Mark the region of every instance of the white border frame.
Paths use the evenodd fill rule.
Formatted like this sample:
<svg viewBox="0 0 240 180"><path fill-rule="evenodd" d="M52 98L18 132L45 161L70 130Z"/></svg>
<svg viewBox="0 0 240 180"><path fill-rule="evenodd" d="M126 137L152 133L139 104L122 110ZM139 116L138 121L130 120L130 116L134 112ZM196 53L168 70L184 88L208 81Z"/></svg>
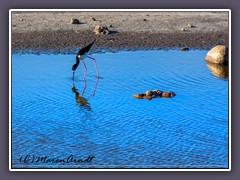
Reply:
<svg viewBox="0 0 240 180"><path fill-rule="evenodd" d="M9 12L9 171L231 171L231 10L229 9L10 9ZM229 109L228 114L229 132L228 137L229 135L229 158L228 156L229 164L229 169L143 169L114 169L60 169L15 169L11 167L12 165L12 158L11 154L12 148L12 138L11 134L12 130L11 128L12 122L12 115L11 117L12 109L12 79L11 75L12 75L11 69L12 65L12 52L11 41L12 25L11 27L12 21L12 15L11 17L12 12L16 12L19 11L39 12L48 11L53 11L58 12L63 11L67 12L72 11L77 11L81 12L81 11L85 12L90 11L100 11L98 12L106 11L110 12L125 11L130 11L134 12L135 11L139 11L137 12L143 11L148 12L146 11L173 12L206 12L211 11L209 12L215 11L228 12L229 17L228 21L229 27L229 80L228 89L229 93L228 100Z"/></svg>

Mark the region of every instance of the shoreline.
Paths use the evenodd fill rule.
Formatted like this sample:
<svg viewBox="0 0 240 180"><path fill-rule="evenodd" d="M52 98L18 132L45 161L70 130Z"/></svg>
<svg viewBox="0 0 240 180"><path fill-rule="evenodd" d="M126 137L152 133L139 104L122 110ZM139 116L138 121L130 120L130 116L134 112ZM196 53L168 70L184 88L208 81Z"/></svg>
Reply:
<svg viewBox="0 0 240 180"><path fill-rule="evenodd" d="M76 52L80 48L84 47L95 39L97 39L91 51L96 52L104 50L110 51L129 50L172 49L178 49L184 47L191 49L209 49L217 45L224 45L228 46L229 41L228 26L228 12L100 12L96 11L94 12L12 12L12 25L11 45L13 53L40 53L44 52L51 53L62 53L71 54ZM102 35L96 35L92 32L97 24L108 27L110 34ZM81 24L70 24L71 18L77 18ZM187 27L187 24L191 24L193 27Z"/></svg>
<svg viewBox="0 0 240 180"><path fill-rule="evenodd" d="M154 49L156 50L167 49L165 50L174 49L179 49L185 47L192 49L208 50L217 45L224 45L228 46L228 33L223 32L201 33L161 33L157 34L147 33L142 33L128 32L105 35L94 35L89 31L78 32L72 31L43 31L39 32L34 32L14 33L13 31L12 38L12 52L15 53L40 53L44 52L51 53L56 53L71 54L75 53L78 49L83 47L91 42L96 38L96 42L91 50L93 52L98 52L103 50L112 51L127 50L125 51L134 50L150 50Z"/></svg>

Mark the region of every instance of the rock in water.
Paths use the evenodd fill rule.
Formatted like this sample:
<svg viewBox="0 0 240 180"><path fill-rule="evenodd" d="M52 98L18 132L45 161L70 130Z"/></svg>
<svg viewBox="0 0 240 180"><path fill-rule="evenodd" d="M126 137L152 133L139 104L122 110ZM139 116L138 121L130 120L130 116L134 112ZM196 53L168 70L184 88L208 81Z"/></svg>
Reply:
<svg viewBox="0 0 240 180"><path fill-rule="evenodd" d="M154 98L158 98L162 97L171 98L175 96L176 94L174 92L168 91L164 92L160 90L149 90L151 91L147 91L144 93L135 94L134 97L139 99L143 99L145 98L149 100L153 99Z"/></svg>
<svg viewBox="0 0 240 180"><path fill-rule="evenodd" d="M228 48L226 46L222 45L217 45L219 46L216 46L210 50L207 54L205 58L206 61L216 64L228 64Z"/></svg>
<svg viewBox="0 0 240 180"><path fill-rule="evenodd" d="M134 97L139 99L143 99L145 95L144 93L139 93L141 94L135 94Z"/></svg>
<svg viewBox="0 0 240 180"><path fill-rule="evenodd" d="M162 93L162 97L167 97L171 98L175 96L175 93L170 91L166 91L168 92L164 92Z"/></svg>
<svg viewBox="0 0 240 180"><path fill-rule="evenodd" d="M188 51L190 49L187 47L181 47L180 50L183 51Z"/></svg>

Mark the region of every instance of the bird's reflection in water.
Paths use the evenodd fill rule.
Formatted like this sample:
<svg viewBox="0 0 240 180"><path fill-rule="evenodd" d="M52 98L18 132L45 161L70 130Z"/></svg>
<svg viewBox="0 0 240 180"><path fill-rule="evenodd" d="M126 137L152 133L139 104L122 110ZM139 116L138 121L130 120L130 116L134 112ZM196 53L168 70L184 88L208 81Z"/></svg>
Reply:
<svg viewBox="0 0 240 180"><path fill-rule="evenodd" d="M91 106L87 99L80 95L80 93L79 93L77 88L75 86L74 81L73 83L72 90L75 94L75 98L77 103L82 107L83 107L88 110L90 111L91 110Z"/></svg>
<svg viewBox="0 0 240 180"><path fill-rule="evenodd" d="M91 107L90 103L89 103L87 98L84 97L84 94L86 90L87 86L87 83L85 78L84 81L84 87L82 91L82 92L81 96L79 92L78 91L78 90L75 85L74 81L73 79L72 90L75 94L75 98L77 103L82 107L89 111L91 111ZM95 96L96 91L98 84L99 79L98 77L94 88L94 90L92 96Z"/></svg>

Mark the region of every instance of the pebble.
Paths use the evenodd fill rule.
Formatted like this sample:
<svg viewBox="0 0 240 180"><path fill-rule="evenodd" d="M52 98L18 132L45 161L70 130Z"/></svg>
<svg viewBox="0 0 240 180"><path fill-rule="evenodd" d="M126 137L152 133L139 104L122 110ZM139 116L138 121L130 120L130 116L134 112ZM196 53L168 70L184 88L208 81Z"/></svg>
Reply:
<svg viewBox="0 0 240 180"><path fill-rule="evenodd" d="M80 24L80 21L77 19L71 18L71 22L69 23L74 24Z"/></svg>
<svg viewBox="0 0 240 180"><path fill-rule="evenodd" d="M94 31L93 31L96 35L101 34L109 34L109 32L108 28L100 25L96 25Z"/></svg>
<svg viewBox="0 0 240 180"><path fill-rule="evenodd" d="M181 47L180 50L183 51L188 51L190 49L187 47Z"/></svg>

